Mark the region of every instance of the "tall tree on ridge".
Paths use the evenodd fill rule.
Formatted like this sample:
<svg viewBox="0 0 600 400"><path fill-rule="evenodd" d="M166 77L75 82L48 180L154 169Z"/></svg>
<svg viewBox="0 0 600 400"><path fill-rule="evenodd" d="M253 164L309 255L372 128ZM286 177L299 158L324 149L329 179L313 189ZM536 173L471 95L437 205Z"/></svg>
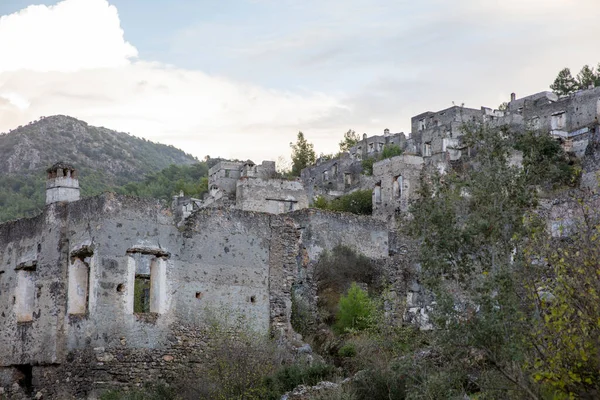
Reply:
<svg viewBox="0 0 600 400"><path fill-rule="evenodd" d="M297 140L296 143L290 143L290 147L292 148L292 152L291 156L292 162L292 169L291 174L294 176L300 176L301 170L315 163L316 157L313 144L308 142L305 138L303 133L300 131L297 136Z"/></svg>

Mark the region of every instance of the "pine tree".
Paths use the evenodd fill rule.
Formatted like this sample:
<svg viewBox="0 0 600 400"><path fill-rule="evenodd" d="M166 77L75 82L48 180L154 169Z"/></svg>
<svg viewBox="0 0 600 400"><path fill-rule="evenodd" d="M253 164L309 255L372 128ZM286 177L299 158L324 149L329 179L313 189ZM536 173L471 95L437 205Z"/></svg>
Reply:
<svg viewBox="0 0 600 400"><path fill-rule="evenodd" d="M359 136L355 131L350 129L344 135L344 136L343 140L339 142L340 151L343 152L347 152L360 141L360 137Z"/></svg>
<svg viewBox="0 0 600 400"><path fill-rule="evenodd" d="M316 157L313 144L308 142L305 138L303 133L300 131L298 134L296 143L290 143L292 150L291 158L292 160L292 169L291 174L294 176L300 176L301 170L315 163Z"/></svg>
<svg viewBox="0 0 600 400"><path fill-rule="evenodd" d="M598 79L598 76L594 73L593 69L589 67L590 66L585 64L577 76L577 83L580 89L586 89L591 86L595 86Z"/></svg>
<svg viewBox="0 0 600 400"><path fill-rule="evenodd" d="M573 93L578 90L578 84L576 80L572 76L569 68L565 68L560 71L554 82L550 87L553 91L555 93L559 95L567 95Z"/></svg>

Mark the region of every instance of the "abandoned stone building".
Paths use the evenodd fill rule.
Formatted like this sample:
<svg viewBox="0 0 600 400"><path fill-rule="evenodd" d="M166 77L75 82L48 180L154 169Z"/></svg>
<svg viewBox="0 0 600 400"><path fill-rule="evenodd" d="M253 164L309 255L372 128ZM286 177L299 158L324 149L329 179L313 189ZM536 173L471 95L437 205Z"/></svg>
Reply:
<svg viewBox="0 0 600 400"><path fill-rule="evenodd" d="M375 259L384 259L389 255L388 232L384 224L368 218L308 209L282 214L247 211L228 207L200 209L192 213L177 227L177 215L157 201L123 196L109 193L80 200L76 168L60 162L48 170L47 205L39 216L0 224L0 389L11 398L24 391L34 393L42 391L47 398L83 398L102 388L166 379L205 361L202 357L206 319L212 313L243 316L247 324L257 331L284 338L294 335L290 323L292 286L306 284L308 266L323 252L343 243Z"/></svg>
<svg viewBox="0 0 600 400"><path fill-rule="evenodd" d="M373 214L378 218L391 220L399 210L406 210L408 202L400 199L410 199L419 183L419 171L425 168L435 168L443 174L452 162L459 160L469 151L462 141L465 126L505 127L513 131L536 130L545 132L558 140L568 154L583 160L584 167L582 182L590 188L597 188L596 162L585 156L591 139L599 130L600 104L600 87L579 91L571 95L559 97L552 92L543 92L518 99L514 93L505 110L500 110L484 107L477 109L455 106L436 112L425 112L411 118L411 131L407 138L404 133L390 134L387 129L383 136L364 137L348 154L342 154L339 158L319 163L302 171L302 178L310 204L318 195L330 199L359 190L373 190ZM377 159L384 147L391 144L399 146L404 155L373 162L373 175L364 175L362 161L367 158ZM518 154L513 154L512 161L518 165L520 158ZM406 163L406 156L410 156L411 163ZM393 190L403 186L404 190ZM401 176L401 185L397 181Z"/></svg>
<svg viewBox="0 0 600 400"><path fill-rule="evenodd" d="M407 211L410 200L414 200L418 197L417 192L420 177L424 164L423 157L406 154L405 154L378 162L373 165L373 175L376 181L373 191L372 203L373 205L373 217L379 219L388 220L390 215L394 215L400 211Z"/></svg>
<svg viewBox="0 0 600 400"><path fill-rule="evenodd" d="M597 125L600 112L600 87L560 98L545 92L519 99L513 96L506 110L451 108L434 113L429 111L412 118L409 138L402 133L364 138L347 153L303 170L300 180L277 179L274 162L222 161L209 170L209 195L202 200L176 195L170 208L157 201L110 194L80 199L77 171L73 166L61 162L48 169L45 209L39 216L0 224L0 389L10 396L41 391L50 398L82 398L108 387L168 379L205 362L202 354L206 341L206 322L215 313L243 316L250 328L283 339L296 337L290 323L292 290L309 302L316 302L311 268L323 253L343 244L374 260L391 265L390 276L399 275L395 256L406 253L395 232L392 217L407 209L410 200L416 199L420 176L428 167L444 171L446 166L464 156L461 140L463 123L538 129L554 136L574 155L583 159L582 187L597 188L600 165L600 133ZM316 196L336 197L360 189L372 190L373 216L357 216L307 208ZM406 301L407 312L416 322L426 327L428 298L416 280L407 282L395 277L391 290ZM363 175L362 160L377 157L388 144L403 148L402 155L374 162L372 175ZM562 233L565 213L548 204L550 229Z"/></svg>
<svg viewBox="0 0 600 400"><path fill-rule="evenodd" d="M173 204L181 220L196 210L208 207L228 207L242 210L266 212L276 214L298 210L308 207L308 199L302 181L277 178L275 162L271 161L263 161L259 166L250 161L243 162L233 161L221 161L209 169L209 193L202 199L195 199L186 197L182 194L174 197Z"/></svg>

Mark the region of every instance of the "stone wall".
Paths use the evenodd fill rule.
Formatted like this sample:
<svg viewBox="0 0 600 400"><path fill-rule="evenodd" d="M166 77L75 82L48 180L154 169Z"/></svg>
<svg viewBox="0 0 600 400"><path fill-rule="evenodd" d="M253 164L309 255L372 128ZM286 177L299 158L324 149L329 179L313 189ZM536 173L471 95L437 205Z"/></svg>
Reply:
<svg viewBox="0 0 600 400"><path fill-rule="evenodd" d="M293 220L273 215L236 210L206 209L193 213L179 229L174 225L172 212L155 201L106 194L72 203L50 205L41 216L0 225L0 366L4 380L16 379L15 370L30 368L35 389L46 388L55 378L63 382L69 375L62 375L76 359L90 361L89 365L78 367L85 379L111 383L120 382L119 373L112 368L99 368L96 362L115 362L123 372L142 356L149 364L134 368L128 383L136 382L136 372L150 381L156 376L164 376L168 362L160 359L171 351L175 333L182 325L201 331L211 315L243 316L246 326L262 333L289 334L290 298L289 292L295 277L298 234ZM150 311L135 312L137 276L151 279ZM83 296L84 312L73 313L69 300L74 296ZM88 271L88 282L71 282L81 275L73 273L76 268ZM77 379L63 388L67 393L78 394ZM93 349L103 349L102 360L90 355ZM76 288L77 293L69 293L69 287Z"/></svg>
<svg viewBox="0 0 600 400"><path fill-rule="evenodd" d="M356 161L364 160L368 158L377 158L383 150L385 146L394 145L403 148L405 147L406 137L403 132L390 134L389 132L385 132L384 135L367 136L365 133L362 139L354 146L349 149L349 153L352 159Z"/></svg>
<svg viewBox="0 0 600 400"><path fill-rule="evenodd" d="M236 208L241 210L266 212L276 214L298 210L308 207L308 198L302 181L296 180L291 181L283 179L265 179L243 177L237 181L236 192Z"/></svg>
<svg viewBox="0 0 600 400"><path fill-rule="evenodd" d="M373 192L373 217L387 221L399 212L408 210L409 202L417 198L421 172L424 166L424 161L422 157L410 155L402 155L378 162L373 165L373 175L376 182Z"/></svg>
<svg viewBox="0 0 600 400"><path fill-rule="evenodd" d="M339 158L320 162L313 166L302 170L301 177L310 203L312 203L316 197L321 196L329 200L358 189L371 188L372 178L362 174L362 166L361 161L353 158L347 153L343 153Z"/></svg>
<svg viewBox="0 0 600 400"><path fill-rule="evenodd" d="M221 161L208 170L209 178L208 187L211 192L218 188L229 194L234 194L236 190L236 182L241 176L241 170L244 165L244 162L232 161Z"/></svg>
<svg viewBox="0 0 600 400"><path fill-rule="evenodd" d="M306 209L288 214L289 218L295 221L301 233L301 243L310 261L316 261L323 251L329 251L339 245L347 246L368 257L374 259L386 258L389 253L389 236L386 224L367 216L361 216L352 214L314 209Z"/></svg>

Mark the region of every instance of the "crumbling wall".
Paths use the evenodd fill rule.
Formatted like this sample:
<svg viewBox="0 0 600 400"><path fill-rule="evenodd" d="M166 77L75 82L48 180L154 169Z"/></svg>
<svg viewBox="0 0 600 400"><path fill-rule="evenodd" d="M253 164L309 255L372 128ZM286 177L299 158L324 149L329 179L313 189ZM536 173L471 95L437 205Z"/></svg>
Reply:
<svg viewBox="0 0 600 400"><path fill-rule="evenodd" d="M392 220L397 213L403 211L407 211L409 202L417 198L421 172L424 166L424 161L422 157L410 155L401 155L378 162L373 165L373 175L376 182L373 192L373 217L386 221Z"/></svg>
<svg viewBox="0 0 600 400"><path fill-rule="evenodd" d="M225 209L203 209L192 214L180 229L175 226L171 212L156 201L106 194L72 203L48 206L40 217L0 225L0 257L3 272L0 276L0 303L2 323L0 327L0 383L9 390L23 368L27 369L33 390L43 389L52 398L84 397L80 393L105 385L129 385L166 378L194 362L194 352L199 348L207 322L238 318L251 330L289 335L290 289L295 276L298 232L292 220L268 214ZM33 312L30 321L17 321L15 294L21 280L17 275L22 272L31 273L33 285ZM138 280L149 279L148 309L135 310L140 293Z"/></svg>
<svg viewBox="0 0 600 400"><path fill-rule="evenodd" d="M266 180L258 178L242 178L237 181L236 198L236 208L241 210L266 212L276 214L298 210L308 207L308 198L302 182L298 180L270 179Z"/></svg>
<svg viewBox="0 0 600 400"><path fill-rule="evenodd" d="M236 190L236 182L241 176L241 170L244 165L244 162L232 161L221 161L208 170L209 179L208 186L211 193L215 191L217 188L222 190L228 194L234 194Z"/></svg>
<svg viewBox="0 0 600 400"><path fill-rule="evenodd" d="M46 212L34 218L9 222L0 226L0 366L21 365L36 363L55 363L64 359L65 349L64 337L60 335L65 313L65 271L60 267L66 261L65 224L65 205L55 204L46 208Z"/></svg>
<svg viewBox="0 0 600 400"><path fill-rule="evenodd" d="M306 250L309 261L317 261L322 251L329 251L339 245L347 246L368 257L374 259L385 258L389 255L388 230L385 223L375 220L367 216L361 216L353 214L315 209L307 209L288 214L296 223L301 233L302 246Z"/></svg>
<svg viewBox="0 0 600 400"><path fill-rule="evenodd" d="M360 161L369 158L377 158L383 150L385 146L392 145L396 145L402 149L405 147L406 137L403 132L390 134L388 130L386 130L383 135L368 136L364 134L362 139L354 146L349 149L350 158L355 161Z"/></svg>

